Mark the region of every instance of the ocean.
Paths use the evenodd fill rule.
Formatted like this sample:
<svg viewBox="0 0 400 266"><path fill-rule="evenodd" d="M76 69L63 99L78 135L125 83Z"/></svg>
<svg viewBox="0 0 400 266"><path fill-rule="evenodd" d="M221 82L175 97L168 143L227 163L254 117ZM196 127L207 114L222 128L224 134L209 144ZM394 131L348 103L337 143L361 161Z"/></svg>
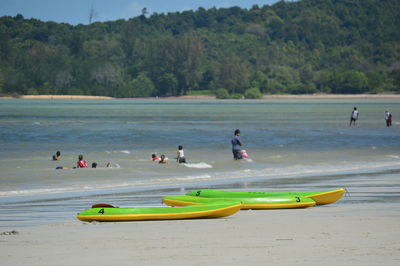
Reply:
<svg viewBox="0 0 400 266"><path fill-rule="evenodd" d="M162 206L162 196L167 195L183 194L194 189L204 188L267 191L312 191L345 187L348 192L344 198L336 204L364 204L371 202L400 203L400 121L400 103L395 100L355 99L333 100L194 100L150 99L76 100L54 100L0 99L0 227L7 228L76 221L75 215L95 203L107 203L123 207L144 206ZM240 129L244 148L249 155L248 159L235 161L232 157L230 141L235 129ZM99 168L73 169L80 153L89 164L96 162ZM179 144L183 147L188 164L178 164L175 159ZM159 164L151 161L151 153L164 154L169 159L167 164ZM349 126L350 114L355 105L360 113L356 126ZM386 108L393 114L393 126L388 129L384 120ZM57 151L61 151L61 160L54 162L51 158ZM58 170L58 165L69 169Z"/></svg>

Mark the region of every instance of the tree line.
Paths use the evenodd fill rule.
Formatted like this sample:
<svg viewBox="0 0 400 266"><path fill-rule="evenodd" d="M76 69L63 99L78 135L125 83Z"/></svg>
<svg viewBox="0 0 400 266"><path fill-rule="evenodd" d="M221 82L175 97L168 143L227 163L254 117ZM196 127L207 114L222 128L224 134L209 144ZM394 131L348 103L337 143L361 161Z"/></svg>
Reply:
<svg viewBox="0 0 400 266"><path fill-rule="evenodd" d="M0 94L41 94L100 95L118 97L174 96L196 94L214 94L221 98L259 98L261 94L358 93L400 92L400 0L303 0L294 2L281 1L274 4L260 7L255 4L250 10L237 7L204 9L164 14L143 15L129 19L75 26L63 23L45 22L35 19L25 19L22 15L0 17Z"/></svg>

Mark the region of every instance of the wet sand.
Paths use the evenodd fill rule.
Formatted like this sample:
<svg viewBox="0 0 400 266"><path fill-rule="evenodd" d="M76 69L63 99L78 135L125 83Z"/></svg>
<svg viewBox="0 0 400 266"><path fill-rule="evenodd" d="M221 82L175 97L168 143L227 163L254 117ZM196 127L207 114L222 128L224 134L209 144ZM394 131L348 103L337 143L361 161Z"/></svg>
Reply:
<svg viewBox="0 0 400 266"><path fill-rule="evenodd" d="M9 232L16 230L19 234L0 234L0 253L3 265L181 265L326 265L400 265L400 205L395 203L383 204L344 204L339 202L334 204L303 209L277 210L257 210L241 211L229 217L217 219L166 221L153 221L110 223L86 223L78 221L67 224L17 228L9 228Z"/></svg>

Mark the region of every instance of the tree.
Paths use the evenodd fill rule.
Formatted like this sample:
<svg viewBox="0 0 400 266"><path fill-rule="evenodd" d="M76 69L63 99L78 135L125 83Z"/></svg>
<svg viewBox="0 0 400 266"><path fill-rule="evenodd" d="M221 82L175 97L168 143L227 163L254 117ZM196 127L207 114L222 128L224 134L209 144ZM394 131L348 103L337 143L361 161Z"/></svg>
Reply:
<svg viewBox="0 0 400 266"><path fill-rule="evenodd" d="M71 25L63 23L45 22L35 19L25 19L22 15L0 17L0 68L2 72L2 93L26 93L33 88L39 93L77 93L126 97L132 97L131 84L145 76L154 84L154 90L150 95L184 95L191 91L226 89L230 97L240 97L250 88L257 88L264 93L311 93L316 92L339 93L354 93L399 91L400 25L400 6L396 0L366 0L362 1L348 0L303 0L299 1L280 1L270 6L253 6L250 10L237 7L204 9L164 14L148 14L146 7L139 16L126 20L96 22L97 13L92 5L88 15L89 25Z"/></svg>
<svg viewBox="0 0 400 266"><path fill-rule="evenodd" d="M147 77L145 73L142 72L134 79L129 83L129 93L128 97L146 97L153 96L155 89L153 82Z"/></svg>
<svg viewBox="0 0 400 266"><path fill-rule="evenodd" d="M89 11L88 20L89 20L89 24L93 24L92 23L95 18L97 18L98 15L93 6L94 5L92 5Z"/></svg>
<svg viewBox="0 0 400 266"><path fill-rule="evenodd" d="M262 98L262 95L259 89L257 88L250 88L245 91L244 97L247 99L258 99Z"/></svg>
<svg viewBox="0 0 400 266"><path fill-rule="evenodd" d="M4 93L3 92L4 84L5 82L2 69L0 67L0 94Z"/></svg>
<svg viewBox="0 0 400 266"><path fill-rule="evenodd" d="M245 89L249 88L249 81L250 75L248 63L235 56L227 57L223 59L221 63L218 64L217 73L217 84L221 87L226 88L229 92L231 94L239 93L243 93Z"/></svg>
<svg viewBox="0 0 400 266"><path fill-rule="evenodd" d="M333 86L332 87L335 92L340 93L362 93L366 91L368 87L368 80L365 74L361 72L353 70L348 70L350 71L339 72L334 74Z"/></svg>
<svg viewBox="0 0 400 266"><path fill-rule="evenodd" d="M219 99L228 99L229 97L229 92L225 89L218 89L217 91L216 89L215 95L216 93L216 98Z"/></svg>

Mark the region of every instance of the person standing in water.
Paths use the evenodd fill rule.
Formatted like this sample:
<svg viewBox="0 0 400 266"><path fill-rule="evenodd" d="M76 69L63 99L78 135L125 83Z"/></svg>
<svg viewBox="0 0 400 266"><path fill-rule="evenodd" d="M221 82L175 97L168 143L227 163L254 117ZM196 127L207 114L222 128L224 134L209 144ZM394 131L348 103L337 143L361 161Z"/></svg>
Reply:
<svg viewBox="0 0 400 266"><path fill-rule="evenodd" d="M184 156L183 146L179 145L177 154L177 158L176 158L178 163L186 163L185 154Z"/></svg>
<svg viewBox="0 0 400 266"><path fill-rule="evenodd" d="M358 118L359 113L356 107L355 106L351 114L350 120L350 124L349 126L353 125L352 124L352 122L355 127L356 121Z"/></svg>
<svg viewBox="0 0 400 266"><path fill-rule="evenodd" d="M234 132L234 136L231 141L232 146L232 150L233 156L235 160L241 159L243 158L242 156L241 147L243 144L240 138L240 130L238 129L237 128Z"/></svg>
<svg viewBox="0 0 400 266"><path fill-rule="evenodd" d="M387 109L385 113L385 118L387 127L390 127L392 124L392 116L391 114Z"/></svg>

